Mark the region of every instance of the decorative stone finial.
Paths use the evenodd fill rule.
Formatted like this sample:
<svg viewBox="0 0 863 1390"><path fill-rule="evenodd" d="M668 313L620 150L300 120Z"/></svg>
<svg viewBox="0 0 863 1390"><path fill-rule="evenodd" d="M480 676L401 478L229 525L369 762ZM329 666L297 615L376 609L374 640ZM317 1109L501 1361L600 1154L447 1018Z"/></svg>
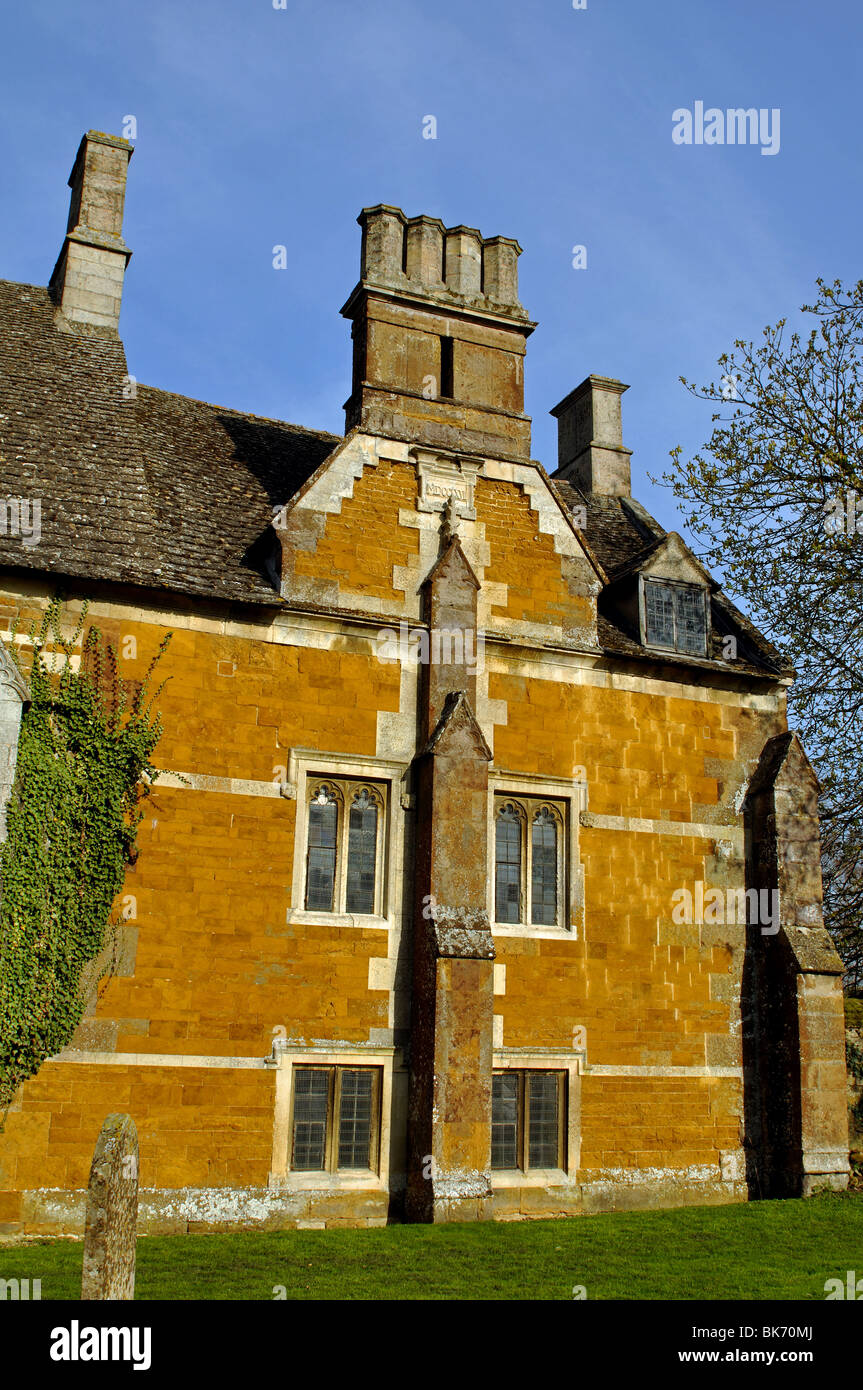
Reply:
<svg viewBox="0 0 863 1390"><path fill-rule="evenodd" d="M440 533L442 550L446 549L454 537L458 537L458 519L456 513L456 504L454 496L451 492L443 506Z"/></svg>

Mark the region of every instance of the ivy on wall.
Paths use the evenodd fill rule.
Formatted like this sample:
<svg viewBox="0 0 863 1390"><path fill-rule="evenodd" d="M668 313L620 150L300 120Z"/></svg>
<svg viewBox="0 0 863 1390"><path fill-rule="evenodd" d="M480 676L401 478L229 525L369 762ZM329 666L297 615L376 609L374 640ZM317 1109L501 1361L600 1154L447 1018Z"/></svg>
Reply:
<svg viewBox="0 0 863 1390"><path fill-rule="evenodd" d="M112 951L119 921L111 918L111 906L122 888L127 864L136 858L135 841L150 783L159 775L151 760L163 728L152 707L163 686L148 695L152 674L171 637L166 635L141 684L128 682L119 675L116 652L93 627L86 633L78 671L70 660L83 632L86 604L72 639L62 637L60 601L52 601L39 627L31 627L32 661L24 671L14 628L8 654L29 684L31 701L22 714L15 781L7 808L7 836L0 852L0 1115L7 1110L20 1084L35 1074L43 1062L67 1046L98 983L113 968Z"/></svg>

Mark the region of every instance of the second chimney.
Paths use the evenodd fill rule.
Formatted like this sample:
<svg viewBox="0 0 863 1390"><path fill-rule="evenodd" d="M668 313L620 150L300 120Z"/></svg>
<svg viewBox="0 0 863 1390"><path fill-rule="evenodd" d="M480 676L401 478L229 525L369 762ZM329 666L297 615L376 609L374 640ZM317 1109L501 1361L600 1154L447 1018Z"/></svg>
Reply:
<svg viewBox="0 0 863 1390"><path fill-rule="evenodd" d="M132 253L123 240L122 228L127 170L134 146L122 138L91 130L82 139L69 181L72 192L66 238L49 284L49 289L63 316L72 322L117 333L125 270Z"/></svg>
<svg viewBox="0 0 863 1390"><path fill-rule="evenodd" d="M616 379L591 375L549 412L558 420L558 475L588 493L611 496L631 496L630 450L622 445L621 396L629 387Z"/></svg>

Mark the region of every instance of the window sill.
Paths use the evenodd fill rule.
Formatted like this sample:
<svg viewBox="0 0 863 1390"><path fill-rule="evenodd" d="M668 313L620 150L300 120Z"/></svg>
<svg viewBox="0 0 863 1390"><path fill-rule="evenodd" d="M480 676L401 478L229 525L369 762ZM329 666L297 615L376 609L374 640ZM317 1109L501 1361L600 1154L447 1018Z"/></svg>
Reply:
<svg viewBox="0 0 863 1390"><path fill-rule="evenodd" d="M384 1186L380 1174L373 1170L363 1170L357 1169L332 1172L292 1170L284 1174L269 1173L268 1186L271 1190L288 1191L310 1191L325 1192L359 1190L381 1190Z"/></svg>
<svg viewBox="0 0 863 1390"><path fill-rule="evenodd" d="M656 643L652 643L643 638L641 644L648 653L660 656L680 656L698 660L709 660L708 651L695 652L675 646L663 646Z"/></svg>
<svg viewBox="0 0 863 1390"><path fill-rule="evenodd" d="M490 927L493 935L528 938L561 939L577 940L577 930L564 927L540 926L535 926L525 923L501 923L493 922Z"/></svg>
<svg viewBox="0 0 863 1390"><path fill-rule="evenodd" d="M290 908L285 919L288 924L308 924L325 926L387 930L393 925L389 918L371 914L328 913L321 911L312 911L296 908Z"/></svg>

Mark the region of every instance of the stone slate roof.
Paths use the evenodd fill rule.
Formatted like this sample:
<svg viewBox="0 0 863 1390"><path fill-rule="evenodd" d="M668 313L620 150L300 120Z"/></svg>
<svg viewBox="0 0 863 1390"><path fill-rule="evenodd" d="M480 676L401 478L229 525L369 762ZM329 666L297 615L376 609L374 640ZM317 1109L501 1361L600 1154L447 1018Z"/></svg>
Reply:
<svg viewBox="0 0 863 1390"><path fill-rule="evenodd" d="M585 494L569 482L553 475L552 480L567 506L572 510L577 506L584 506L587 514L586 534L589 544L605 570L609 575L643 551L652 542L662 539L665 533L656 521L635 500Z"/></svg>
<svg viewBox="0 0 863 1390"><path fill-rule="evenodd" d="M340 437L238 412L137 384L132 398L123 343L101 331L70 325L68 332L56 326L54 306L45 288L0 281L0 496L41 499L41 541L28 548L17 535L0 534L0 565L73 579L104 580L205 598L256 604L278 604L277 543L269 525L273 513L297 492L340 442ZM586 542L609 576L659 543L666 533L635 499L585 496L565 480L552 479L564 506L587 508ZM778 654L720 592L712 594L714 661L721 658L721 635L736 632L742 643L735 671L787 672ZM604 650L620 656L654 660L600 600L599 634ZM703 667L706 662L677 655L674 661Z"/></svg>
<svg viewBox="0 0 863 1390"><path fill-rule="evenodd" d="M585 494L569 482L552 475L552 480L565 505L571 510L584 506L587 518L585 533L590 548L610 579L635 562L648 557L668 533L635 499ZM718 588L711 594L711 638L709 659L736 671L763 674L792 675L794 670L777 650ZM604 650L624 656L645 659L645 648L624 627L611 606L600 597L597 634ZM738 638L738 658L733 662L724 662L722 653L723 637L730 634ZM674 662L704 667L706 660L675 654Z"/></svg>
<svg viewBox="0 0 863 1390"><path fill-rule="evenodd" d="M128 367L120 341L93 330L60 331L54 324L54 306L45 288L0 281L0 495L41 499L41 539L38 546L25 547L19 537L0 534L0 564L76 578L101 579L207 597L257 603L279 601L266 571L272 553L265 535L274 508L284 504L336 446L340 437L232 411L137 384L135 399L128 398Z"/></svg>

